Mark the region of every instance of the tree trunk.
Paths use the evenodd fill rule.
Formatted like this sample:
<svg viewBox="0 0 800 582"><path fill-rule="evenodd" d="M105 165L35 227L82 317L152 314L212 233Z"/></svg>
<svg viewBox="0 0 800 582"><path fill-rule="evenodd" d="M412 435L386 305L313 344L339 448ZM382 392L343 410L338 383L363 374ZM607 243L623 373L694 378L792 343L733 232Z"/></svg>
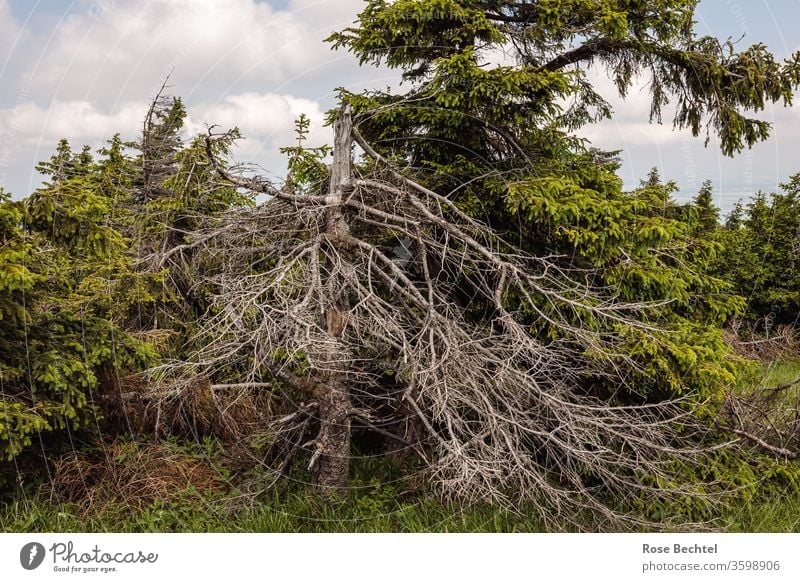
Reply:
<svg viewBox="0 0 800 582"><path fill-rule="evenodd" d="M327 392L319 398L319 412L320 428L316 441L316 449L319 454L313 484L317 493L321 496L329 499L342 498L346 496L349 483L350 443L350 418L351 402L349 389L344 378L331 378Z"/></svg>
<svg viewBox="0 0 800 582"><path fill-rule="evenodd" d="M313 484L318 494L329 499L345 497L349 483L351 399L346 370L340 369L329 374L326 382L327 390L319 396L319 412L320 428L316 440L316 462L313 478ZM342 108L335 126L334 153L330 184L326 233L330 244L344 243L350 232L349 225L342 210L342 198L345 189L350 180L350 172L352 137L352 123L349 104ZM325 316L328 335L339 340L347 324L348 298L338 294L342 286L336 284L335 278L342 275L332 274L328 285L329 293Z"/></svg>

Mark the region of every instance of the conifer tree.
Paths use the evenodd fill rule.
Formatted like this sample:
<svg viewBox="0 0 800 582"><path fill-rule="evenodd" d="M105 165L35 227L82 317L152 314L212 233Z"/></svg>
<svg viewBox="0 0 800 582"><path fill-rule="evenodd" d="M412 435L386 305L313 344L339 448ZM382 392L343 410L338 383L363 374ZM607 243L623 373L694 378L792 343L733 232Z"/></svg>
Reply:
<svg viewBox="0 0 800 582"><path fill-rule="evenodd" d="M99 408L105 391L111 388L110 379L153 364L155 353L148 343L125 332L125 307L144 301L142 277L135 273L127 251L127 241L118 228L118 208L125 200L126 165L121 157L120 142L116 137L98 162L86 147L76 155L65 140L60 141L55 154L37 167L47 181L23 202L13 202L4 195L0 201L3 246L0 255L0 274L3 290L0 312L0 382L0 458L8 462L29 447L47 457L53 435L62 430L97 429ZM10 477L9 464L3 463L2 477Z"/></svg>
<svg viewBox="0 0 800 582"><path fill-rule="evenodd" d="M737 205L728 217L721 235L724 252L719 262L718 270L747 301L746 317L761 331L779 324L798 325L798 314L800 310L800 208L800 175L793 175L787 182L781 185L783 192L768 194L760 192L746 205Z"/></svg>
<svg viewBox="0 0 800 582"><path fill-rule="evenodd" d="M600 152L574 136L574 130L588 122L612 116L614 112L592 83L588 70L593 66L609 75L622 97L642 75L651 94L651 121L660 122L668 101L675 107L674 126L719 139L723 153L731 155L767 137L771 126L753 115L770 102L791 103L800 75L800 56L779 63L762 44L744 48L694 33L695 0L631 1L544 0L525 2L488 0L375 0L368 2L356 25L330 37L334 46L351 50L362 63L384 64L401 70L410 87L401 94L377 91L342 96L353 105L359 130L382 154L430 188L447 194L460 208L485 222L506 238L540 256L561 256L566 266L598 269L597 278L627 299L667 302L657 318L669 332L655 344L631 336L629 346L642 374L630 382L640 394L715 393L731 379L719 326L743 305L722 279L709 275L718 248L688 226L684 209L670 199L675 187L653 174L635 192L623 193L613 152ZM495 64L503 51L505 64ZM546 323L536 330L547 335Z"/></svg>
<svg viewBox="0 0 800 582"><path fill-rule="evenodd" d="M705 234L707 235L715 231L720 226L719 221L719 208L714 205L713 198L713 187L711 181L707 180L703 184L697 195L693 200L692 205L695 215L691 219L696 233Z"/></svg>

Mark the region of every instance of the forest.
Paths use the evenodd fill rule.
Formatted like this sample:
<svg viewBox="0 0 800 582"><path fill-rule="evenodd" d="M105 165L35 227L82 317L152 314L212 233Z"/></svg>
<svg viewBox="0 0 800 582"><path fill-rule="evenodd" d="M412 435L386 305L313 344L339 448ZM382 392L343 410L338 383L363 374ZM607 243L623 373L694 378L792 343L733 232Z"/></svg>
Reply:
<svg viewBox="0 0 800 582"><path fill-rule="evenodd" d="M332 49L351 54L362 66L388 67L403 75L401 90L337 90L337 107L328 112L329 146L308 146L309 118L295 119L296 141L281 148L289 170L281 180L269 179L234 157L240 129L212 126L198 136L186 133L186 107L166 81L142 115L141 133L130 141L117 133L99 150L61 140L52 157L36 166L43 185L21 198L0 190L0 531L800 531L800 173L788 176L775 192L754 192L723 215L710 180L687 202L675 198L681 185L654 169L633 189L624 189L619 156L579 136L581 128L615 114L588 71L602 70L622 97L644 78L652 123L672 124L732 157L768 138L774 128L759 115L770 105L791 107L800 81L800 53L779 61L767 47L696 34L696 0L367 0L355 24L327 38Z"/></svg>

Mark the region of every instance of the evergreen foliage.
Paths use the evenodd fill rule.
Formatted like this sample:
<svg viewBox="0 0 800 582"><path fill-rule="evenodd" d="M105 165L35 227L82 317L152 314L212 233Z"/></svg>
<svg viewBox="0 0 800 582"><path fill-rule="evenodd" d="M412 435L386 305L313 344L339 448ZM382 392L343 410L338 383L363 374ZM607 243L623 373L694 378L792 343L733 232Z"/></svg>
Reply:
<svg viewBox="0 0 800 582"><path fill-rule="evenodd" d="M743 306L724 281L709 274L718 249L673 200L674 184L662 184L654 173L635 192L623 192L614 153L598 151L573 135L575 128L614 113L589 80L589 64L606 70L623 97L639 74L646 76L651 94L651 121L660 121L662 108L670 98L678 104L673 125L719 137L723 152L730 155L768 136L769 124L748 116L772 101L790 102L798 79L798 56L779 64L761 44L737 52L735 45L696 35L693 30L694 1L617 1L553 0L534 2L483 0L373 0L360 15L357 25L329 37L335 46L350 49L362 63L381 63L400 69L412 87L403 94L369 92L343 95L362 116L358 129L390 159L435 191L446 192L462 209L487 222L510 241L540 256L560 256L568 266L599 269L600 282L628 300L665 303L653 321L666 331L657 342L647 341L631 330L607 329L626 338L635 364L613 381L615 394L625 384L645 398L687 393L718 400L721 387L733 379L719 327ZM547 323L531 322L535 332L548 336ZM501 50L514 64L494 65ZM708 226L712 217L699 209L702 224ZM580 325L601 325L582 317Z"/></svg>
<svg viewBox="0 0 800 582"><path fill-rule="evenodd" d="M112 371L121 374L153 364L155 353L149 344L121 331L119 306L142 302L140 279L126 253L128 242L113 224L114 213L121 201L119 165L120 141L115 138L101 160L96 162L86 148L75 154L63 140L52 158L38 167L48 181L24 202L12 202L7 195L0 200L3 245L0 254L0 270L3 293L0 300L0 377L3 381L0 402L0 458L9 461L35 442L44 448L44 438L53 431L97 426L97 392Z"/></svg>
<svg viewBox="0 0 800 582"><path fill-rule="evenodd" d="M687 219L692 223L693 231L697 234L712 234L719 226L720 213L713 201L713 188L710 181L705 181L697 195L693 200L689 207L694 209L694 213Z"/></svg>
<svg viewBox="0 0 800 582"><path fill-rule="evenodd" d="M721 245L724 250L719 262L718 271L734 285L737 292L747 299L746 315L762 329L781 324L798 325L798 315L800 311L800 196L800 174L795 174L785 183L781 185L783 192L768 195L759 191L747 205L739 205L730 213L720 234Z"/></svg>
<svg viewBox="0 0 800 582"><path fill-rule="evenodd" d="M101 407L110 400L118 403L121 378L148 368L183 345L194 322L204 311L203 271L188 270L184 234L192 229L197 216L209 216L235 207L252 204L252 200L230 186L218 184L209 168L204 140L196 139L184 146L181 134L185 111L180 100L159 96L148 112L141 142L128 144L115 135L95 160L88 146L74 153L66 140L60 141L53 156L36 168L44 176L44 184L25 200L16 202L3 192L0 198L0 461L10 461L35 444L44 452L53 435L67 429L97 429L101 424ZM226 156L230 142L223 139L215 143L218 153ZM170 260L155 264L150 257L156 252L169 254Z"/></svg>

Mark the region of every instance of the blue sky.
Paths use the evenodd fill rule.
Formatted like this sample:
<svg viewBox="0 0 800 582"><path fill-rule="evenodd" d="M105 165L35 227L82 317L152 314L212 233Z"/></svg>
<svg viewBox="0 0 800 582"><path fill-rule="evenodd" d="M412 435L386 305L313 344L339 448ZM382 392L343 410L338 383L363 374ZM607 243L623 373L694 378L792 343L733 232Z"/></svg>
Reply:
<svg viewBox="0 0 800 582"><path fill-rule="evenodd" d="M32 191L40 182L33 165L50 155L58 138L67 137L75 144L99 145L118 130L127 138L135 138L148 101L169 71L173 93L182 96L189 107L189 130L202 130L204 124L239 125L247 139L236 153L240 160L260 164L268 174L280 177L283 168L277 149L291 140L293 118L304 112L314 120L313 140L319 143L329 140L329 130L321 125L324 111L333 104L333 91L338 85L351 88L384 87L397 81L394 72L367 67L359 68L350 54L330 51L321 39L351 22L363 3L358 0L0 0L0 184L19 197ZM777 124L773 138L732 159L723 158L713 144L705 149L703 139L648 124L645 93L632 92L625 104L616 101L615 119L583 130L598 148L623 149L622 177L631 188L655 165L665 177L678 181L682 197L692 196L705 178L713 181L717 202L726 209L744 194L758 190L772 191L791 174L800 171L800 108L768 108L761 117ZM744 36L741 45L764 42L781 58L800 48L800 0L702 0L697 15L697 32L723 38Z"/></svg>

